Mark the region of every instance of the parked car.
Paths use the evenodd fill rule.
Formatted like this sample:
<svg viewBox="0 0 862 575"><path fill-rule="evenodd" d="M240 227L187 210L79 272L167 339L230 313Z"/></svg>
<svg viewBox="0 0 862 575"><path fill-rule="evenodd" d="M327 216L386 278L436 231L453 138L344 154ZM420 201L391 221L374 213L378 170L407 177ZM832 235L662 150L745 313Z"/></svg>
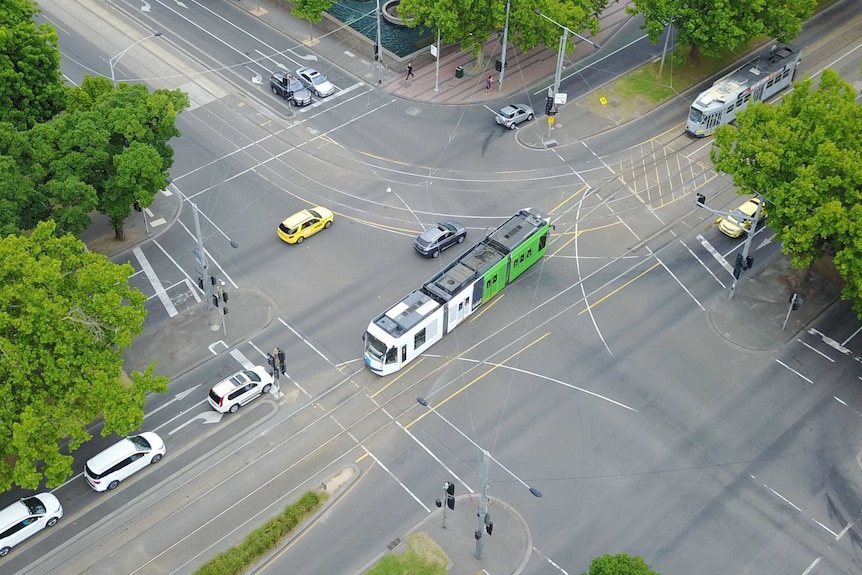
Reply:
<svg viewBox="0 0 862 575"><path fill-rule="evenodd" d="M21 499L0 511L0 556L5 556L10 552L11 548L39 532L45 528L54 526L63 515L63 509L58 499L52 493L42 493L37 495Z"/></svg>
<svg viewBox="0 0 862 575"><path fill-rule="evenodd" d="M263 366L255 366L251 369L239 371L212 387L208 395L208 401L215 410L223 413L227 412L234 413L242 406L267 393L272 389L273 378Z"/></svg>
<svg viewBox="0 0 862 575"><path fill-rule="evenodd" d="M285 242L298 244L303 242L305 238L309 237L323 229L330 228L334 220L334 216L331 211L321 206L302 210L288 217L279 224L277 232L279 237Z"/></svg>
<svg viewBox="0 0 862 575"><path fill-rule="evenodd" d="M296 70L297 75L306 88L319 97L327 97L335 92L335 86L330 83L326 77L313 68L303 67Z"/></svg>
<svg viewBox="0 0 862 575"><path fill-rule="evenodd" d="M96 491L114 490L120 482L150 464L158 463L166 452L165 444L158 434L151 432L145 432L138 435L126 437L88 460L84 469L84 476L89 485Z"/></svg>
<svg viewBox="0 0 862 575"><path fill-rule="evenodd" d="M297 106L304 106L312 103L312 96L299 79L289 74L288 72L279 70L280 71L273 72L270 78L270 86L273 93L291 102Z"/></svg>
<svg viewBox="0 0 862 575"><path fill-rule="evenodd" d="M760 199L756 197L746 201L732 212L730 215L718 219L719 230L729 237L736 238L743 234L743 229L752 230L752 224ZM765 207L762 207L760 213L758 224L767 219L767 213Z"/></svg>
<svg viewBox="0 0 862 575"><path fill-rule="evenodd" d="M424 256L428 256L436 258L442 251L453 245L462 243L466 237L466 229L459 222L449 221L451 222L440 223L420 234L414 241L413 245L415 250Z"/></svg>
<svg viewBox="0 0 862 575"><path fill-rule="evenodd" d="M532 108L525 104L511 104L501 108L495 118L496 123L513 130L521 122L532 120L534 116L534 112Z"/></svg>

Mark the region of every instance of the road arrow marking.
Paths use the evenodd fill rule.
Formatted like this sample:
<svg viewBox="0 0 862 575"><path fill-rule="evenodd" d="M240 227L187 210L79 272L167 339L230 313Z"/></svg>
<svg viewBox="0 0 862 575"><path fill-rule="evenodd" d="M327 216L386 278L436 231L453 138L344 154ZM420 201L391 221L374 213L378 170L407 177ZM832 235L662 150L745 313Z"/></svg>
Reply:
<svg viewBox="0 0 862 575"><path fill-rule="evenodd" d="M766 246L771 243L774 237L774 235L764 239L755 249L755 251L756 251Z"/></svg>
<svg viewBox="0 0 862 575"><path fill-rule="evenodd" d="M144 416L144 419L153 415L171 404L175 402L181 401L187 397L197 389L200 385L200 383L190 388L177 394L173 398Z"/></svg>
<svg viewBox="0 0 862 575"><path fill-rule="evenodd" d="M297 57L304 60L314 61L318 60L317 56L312 54L310 55L303 55L297 54L292 48L288 50Z"/></svg>
<svg viewBox="0 0 862 575"><path fill-rule="evenodd" d="M169 435L171 435L194 422L200 419L206 424L218 423L223 416L223 414L215 411L207 411L198 415L193 418L170 431L169 430Z"/></svg>
<svg viewBox="0 0 862 575"><path fill-rule="evenodd" d="M151 6L149 3L145 2L142 3L141 10L143 12L150 12L151 8Z"/></svg>

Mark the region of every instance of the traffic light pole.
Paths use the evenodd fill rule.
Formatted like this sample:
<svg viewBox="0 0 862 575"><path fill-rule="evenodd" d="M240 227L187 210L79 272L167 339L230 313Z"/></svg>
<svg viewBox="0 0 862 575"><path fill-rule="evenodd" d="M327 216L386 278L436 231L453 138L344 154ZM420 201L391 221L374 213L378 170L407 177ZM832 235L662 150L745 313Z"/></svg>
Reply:
<svg viewBox="0 0 862 575"><path fill-rule="evenodd" d="M202 268L204 297L207 309L209 309L211 304L211 281L209 273L207 256L204 248L199 216L199 211L197 205L193 202L189 202L193 210L193 218L198 249L199 258Z"/></svg>
<svg viewBox="0 0 862 575"><path fill-rule="evenodd" d="M482 482L482 487L480 491L480 500L479 511L477 514L477 528L475 533L476 541L476 546L475 557L481 560L483 553L484 531L489 523L486 521L488 506L487 490L489 481L488 475L490 455L487 450L483 450L483 457L481 466Z"/></svg>
<svg viewBox="0 0 862 575"><path fill-rule="evenodd" d="M748 269L750 260L749 259L749 255L752 242L757 226L760 220L760 216L763 200L762 196L758 195L759 201L749 230L743 226L741 227L747 234L742 253L743 270ZM729 294L729 299L733 299L738 280L738 273L733 273L734 277Z"/></svg>

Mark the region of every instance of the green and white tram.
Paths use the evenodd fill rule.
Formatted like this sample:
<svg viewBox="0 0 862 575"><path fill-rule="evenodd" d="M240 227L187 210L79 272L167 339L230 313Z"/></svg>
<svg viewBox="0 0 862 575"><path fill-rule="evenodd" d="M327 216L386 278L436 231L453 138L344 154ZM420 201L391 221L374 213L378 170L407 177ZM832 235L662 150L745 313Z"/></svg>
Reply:
<svg viewBox="0 0 862 575"><path fill-rule="evenodd" d="M791 84L801 60L801 51L789 45L774 45L768 52L763 53L714 83L712 87L700 94L691 106L685 131L697 137L703 137L714 133L717 128L734 120L736 114L752 101L764 101Z"/></svg>
<svg viewBox="0 0 862 575"><path fill-rule="evenodd" d="M546 251L551 227L549 215L537 209L525 208L498 227L477 244L391 308L371 321L363 337L365 362L371 371L381 376L396 372L451 331L500 291L542 258Z"/></svg>

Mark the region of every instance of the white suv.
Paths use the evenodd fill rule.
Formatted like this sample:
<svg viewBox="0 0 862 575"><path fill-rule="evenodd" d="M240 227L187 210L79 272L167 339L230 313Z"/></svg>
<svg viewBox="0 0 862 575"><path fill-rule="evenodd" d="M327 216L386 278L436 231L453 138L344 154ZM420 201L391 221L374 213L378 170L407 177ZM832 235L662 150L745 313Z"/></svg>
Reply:
<svg viewBox="0 0 862 575"><path fill-rule="evenodd" d="M208 401L215 410L222 413L228 412L233 413L237 411L239 407L267 393L271 390L273 379L264 367L258 365L249 370L239 371L214 386L208 394Z"/></svg>
<svg viewBox="0 0 862 575"><path fill-rule="evenodd" d="M145 432L138 435L125 438L91 458L85 466L84 471L85 478L90 486L97 491L114 490L120 482L149 464L159 462L166 452L165 444L158 434L151 432Z"/></svg>
<svg viewBox="0 0 862 575"><path fill-rule="evenodd" d="M42 493L31 497L24 498L0 511L0 556L6 556L13 547L45 528L54 526L63 515L63 509L57 498L51 493Z"/></svg>

